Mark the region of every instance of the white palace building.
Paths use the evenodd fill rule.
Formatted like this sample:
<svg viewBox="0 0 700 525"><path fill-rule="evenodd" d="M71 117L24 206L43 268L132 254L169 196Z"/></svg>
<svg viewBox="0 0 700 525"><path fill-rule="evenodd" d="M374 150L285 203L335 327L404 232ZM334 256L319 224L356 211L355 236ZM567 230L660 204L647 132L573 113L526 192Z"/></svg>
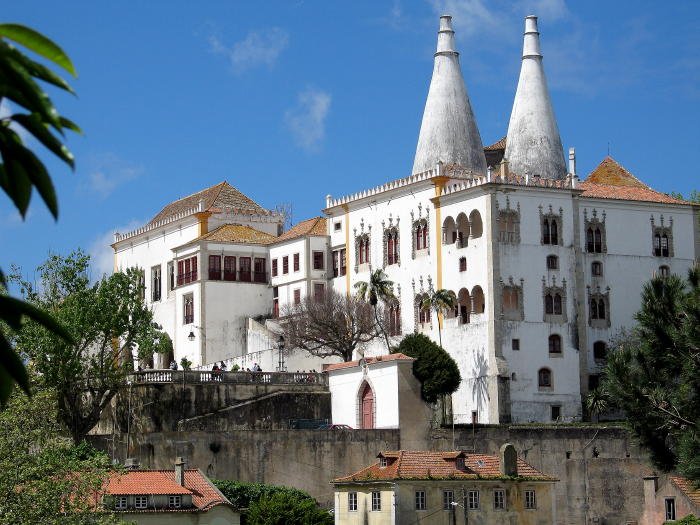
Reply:
<svg viewBox="0 0 700 525"><path fill-rule="evenodd" d="M441 332L443 346L458 362L463 382L451 400L456 423L495 423L581 419L582 396L596 384L610 338L633 323L643 283L655 274L683 273L700 259L700 207L653 190L608 156L584 181L577 176L574 150L570 148L567 165L545 78L536 16L526 17L521 71L506 137L484 148L462 76L449 15L441 19L433 71L411 175L345 197L327 197L322 217L308 219L283 233L283 216L263 208L225 182L165 206L148 224L132 232L114 235L115 271L134 266L145 269L147 293L157 320L173 338L175 359L186 357L199 367L230 359L247 368L255 360L269 370L277 364L275 317L285 305L332 288L348 294L375 269L382 268L394 283L397 302L391 309L391 335L397 343L402 335L419 331L438 341L438 319L418 306L423 295L437 289L452 290L458 299L457 309L445 316ZM321 369L319 360L292 353L289 369ZM386 346L378 343L365 350L367 356L386 353Z"/></svg>

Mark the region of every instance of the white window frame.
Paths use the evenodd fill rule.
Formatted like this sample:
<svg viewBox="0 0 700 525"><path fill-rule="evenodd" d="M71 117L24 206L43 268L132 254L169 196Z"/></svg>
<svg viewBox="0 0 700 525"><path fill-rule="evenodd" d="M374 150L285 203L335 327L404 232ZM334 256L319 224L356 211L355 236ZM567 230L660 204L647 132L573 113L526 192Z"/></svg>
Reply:
<svg viewBox="0 0 700 525"><path fill-rule="evenodd" d="M148 496L144 495L137 495L134 499L134 507L137 509L146 509L148 506Z"/></svg>
<svg viewBox="0 0 700 525"><path fill-rule="evenodd" d="M665 505L665 512L666 520L676 520L676 511L675 498L671 497L667 497L664 501Z"/></svg>
<svg viewBox="0 0 700 525"><path fill-rule="evenodd" d="M453 508L453 502L455 501L454 496L454 491L445 489L444 491L443 489L443 510L452 510Z"/></svg>
<svg viewBox="0 0 700 525"><path fill-rule="evenodd" d="M351 512L357 512L357 492L352 491L354 492L348 492L348 511Z"/></svg>
<svg viewBox="0 0 700 525"><path fill-rule="evenodd" d="M470 510L477 510L481 507L479 506L480 500L480 495L478 490L469 490L467 494L467 508Z"/></svg>
<svg viewBox="0 0 700 525"><path fill-rule="evenodd" d="M494 510L506 510L506 491L503 489L494 489L494 494L493 492L494 498L493 500L494 504Z"/></svg>
<svg viewBox="0 0 700 525"><path fill-rule="evenodd" d="M117 496L115 500L115 509L118 510L124 510L128 508L128 500L127 496Z"/></svg>
<svg viewBox="0 0 700 525"><path fill-rule="evenodd" d="M371 510L374 511L381 511L381 492L379 491L372 491L371 494Z"/></svg>
<svg viewBox="0 0 700 525"><path fill-rule="evenodd" d="M529 489L524 491L524 508L528 510L533 510L537 508L536 493L534 489Z"/></svg>
<svg viewBox="0 0 700 525"><path fill-rule="evenodd" d="M423 511L427 509L426 498L426 493L424 490L415 491L415 510L419 511Z"/></svg>

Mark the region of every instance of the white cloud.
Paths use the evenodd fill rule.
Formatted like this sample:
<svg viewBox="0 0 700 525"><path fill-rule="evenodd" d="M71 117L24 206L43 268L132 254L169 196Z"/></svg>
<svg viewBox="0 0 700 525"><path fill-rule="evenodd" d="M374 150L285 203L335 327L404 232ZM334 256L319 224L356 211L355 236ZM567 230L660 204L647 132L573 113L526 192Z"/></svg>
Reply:
<svg viewBox="0 0 700 525"><path fill-rule="evenodd" d="M221 54L228 58L234 70L238 73L259 66L266 66L270 68L275 64L279 56L289 43L289 34L281 28L273 27L249 32L243 40L235 43L231 47L227 47L217 35L213 34L208 37L211 49L214 53Z"/></svg>
<svg viewBox="0 0 700 525"><path fill-rule="evenodd" d="M435 12L439 15L451 15L453 18L453 25L463 36L470 37L482 34L491 34L499 29L502 24L502 18L497 16L496 8L489 9L482 0L432 0L432 4Z"/></svg>
<svg viewBox="0 0 700 525"><path fill-rule="evenodd" d="M93 281L99 280L104 275L112 275L114 266L114 250L110 247L114 240L114 232L126 233L142 225L142 221L132 220L126 225L112 229L97 236L92 242L88 248L88 253L91 259L91 276Z"/></svg>
<svg viewBox="0 0 700 525"><path fill-rule="evenodd" d="M331 104L331 95L321 90L310 88L298 94L297 105L285 113L285 123L299 146L310 152L317 151L325 136L325 123Z"/></svg>
<svg viewBox="0 0 700 525"><path fill-rule="evenodd" d="M88 174L81 187L85 190L95 194L99 197L103 199L107 197L118 187L137 178L142 175L144 171L142 167L130 164L113 154L103 154L88 160Z"/></svg>

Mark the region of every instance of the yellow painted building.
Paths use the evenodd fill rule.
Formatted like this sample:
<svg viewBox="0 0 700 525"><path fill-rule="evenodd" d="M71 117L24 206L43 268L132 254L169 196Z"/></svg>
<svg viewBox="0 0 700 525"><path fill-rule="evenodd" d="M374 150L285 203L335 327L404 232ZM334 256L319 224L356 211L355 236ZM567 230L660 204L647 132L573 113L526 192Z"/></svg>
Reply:
<svg viewBox="0 0 700 525"><path fill-rule="evenodd" d="M554 485L557 480L538 471L518 458L512 445L503 445L500 457L460 452L399 451L380 453L376 463L351 475L335 479L335 523L339 525L387 525L416 523L436 525L455 525L459 524L482 525L490 524L549 525L555 522L555 508Z"/></svg>

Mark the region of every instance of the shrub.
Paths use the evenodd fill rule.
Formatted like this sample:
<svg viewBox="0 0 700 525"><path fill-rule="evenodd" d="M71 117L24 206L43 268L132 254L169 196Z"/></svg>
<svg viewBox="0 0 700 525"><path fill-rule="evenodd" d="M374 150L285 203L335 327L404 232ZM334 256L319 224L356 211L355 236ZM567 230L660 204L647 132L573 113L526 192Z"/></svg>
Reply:
<svg viewBox="0 0 700 525"><path fill-rule="evenodd" d="M457 365L453 358L441 347L422 334L411 334L404 337L394 352L399 352L416 359L413 365L414 376L421 382L421 395L426 402L435 403L440 396L451 394L457 390L461 381L461 376Z"/></svg>

